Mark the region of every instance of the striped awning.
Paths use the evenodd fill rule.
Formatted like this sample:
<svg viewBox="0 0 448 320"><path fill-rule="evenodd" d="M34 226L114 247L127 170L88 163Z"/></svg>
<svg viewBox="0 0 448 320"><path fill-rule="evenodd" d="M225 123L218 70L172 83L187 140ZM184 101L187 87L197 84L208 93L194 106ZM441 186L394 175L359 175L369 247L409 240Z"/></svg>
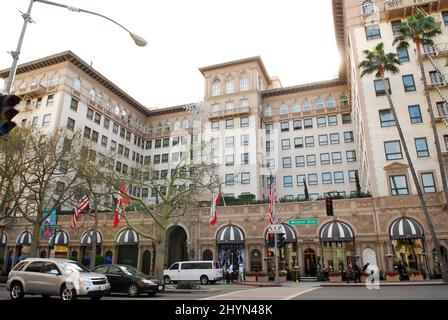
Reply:
<svg viewBox="0 0 448 320"><path fill-rule="evenodd" d="M80 240L81 245L91 245L93 241L93 230L92 230L85 232L83 236L81 238L81 242ZM102 241L102 236L100 232L98 230L96 233L96 241L97 245L101 245Z"/></svg>
<svg viewBox="0 0 448 320"><path fill-rule="evenodd" d="M1 233L0 234L0 246L5 246L7 242L7 235L3 232Z"/></svg>
<svg viewBox="0 0 448 320"><path fill-rule="evenodd" d="M293 243L297 242L297 236L295 228L285 223L282 223L282 228L283 232L285 235L284 242L287 243ZM265 241L269 241L269 234L266 230L265 237Z"/></svg>
<svg viewBox="0 0 448 320"><path fill-rule="evenodd" d="M69 237L67 232L63 231L59 231L49 239L49 246L67 246L69 241Z"/></svg>
<svg viewBox="0 0 448 320"><path fill-rule="evenodd" d="M125 229L120 232L117 237L116 242L119 245L137 245L139 242L139 238L138 233L131 229Z"/></svg>
<svg viewBox="0 0 448 320"><path fill-rule="evenodd" d="M224 227L218 232L216 240L217 244L244 244L245 239L243 231L238 227L233 225L229 225Z"/></svg>
<svg viewBox="0 0 448 320"><path fill-rule="evenodd" d="M403 217L398 219L393 222L390 228L389 232L391 239L420 239L424 238L424 234L422 226L416 221L412 219Z"/></svg>
<svg viewBox="0 0 448 320"><path fill-rule="evenodd" d="M17 241L17 245L30 245L32 241L32 236L31 232L27 231L25 231L18 237Z"/></svg>
<svg viewBox="0 0 448 320"><path fill-rule="evenodd" d="M337 242L352 241L355 239L353 231L350 226L343 222L338 221L334 221L326 224L324 226L321 230L320 235L320 240L323 242Z"/></svg>

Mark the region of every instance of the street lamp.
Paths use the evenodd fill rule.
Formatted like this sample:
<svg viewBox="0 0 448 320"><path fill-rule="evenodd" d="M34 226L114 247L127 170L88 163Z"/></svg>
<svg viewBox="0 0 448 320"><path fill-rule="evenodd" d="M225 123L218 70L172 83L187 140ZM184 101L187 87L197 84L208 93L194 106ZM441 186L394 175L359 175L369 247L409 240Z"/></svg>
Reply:
<svg viewBox="0 0 448 320"><path fill-rule="evenodd" d="M82 12L98 16L108 20L112 22L128 32L131 37L137 46L142 47L148 45L147 41L143 38L133 33L119 23L101 14L87 10L66 5L49 1L43 0L30 0L29 6L27 12L24 14L22 14L24 21L21 33L16 50L16 51L9 52L13 58L13 62L9 72L9 76L5 86L6 95L11 93L12 86L17 69L17 66L22 45L27 25L27 24L32 22L31 17L31 10L34 2L39 2L55 6L64 8L74 12Z"/></svg>

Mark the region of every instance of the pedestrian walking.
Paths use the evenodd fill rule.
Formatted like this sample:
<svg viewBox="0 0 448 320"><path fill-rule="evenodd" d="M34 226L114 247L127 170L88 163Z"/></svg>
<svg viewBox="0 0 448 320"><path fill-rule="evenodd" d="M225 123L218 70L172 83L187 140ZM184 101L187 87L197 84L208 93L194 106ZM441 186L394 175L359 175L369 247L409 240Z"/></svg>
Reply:
<svg viewBox="0 0 448 320"><path fill-rule="evenodd" d="M228 281L227 277L228 279L227 273L227 269L225 264L224 263L222 268L223 272L223 276L222 280L227 282Z"/></svg>
<svg viewBox="0 0 448 320"><path fill-rule="evenodd" d="M239 265L239 281L244 282L244 264L241 262Z"/></svg>
<svg viewBox="0 0 448 320"><path fill-rule="evenodd" d="M358 264L356 262L353 267L354 271L355 279L355 283L357 282L361 283L361 270Z"/></svg>
<svg viewBox="0 0 448 320"><path fill-rule="evenodd" d="M353 276L353 280L356 281L354 277L354 271L352 263L350 262L348 266L347 279L347 283L351 282L350 281L350 277L351 279Z"/></svg>
<svg viewBox="0 0 448 320"><path fill-rule="evenodd" d="M230 282L234 283L233 282L233 274L234 270L233 268L233 264L230 264L229 269L228 267L227 274L228 272ZM228 281L227 283L229 283Z"/></svg>

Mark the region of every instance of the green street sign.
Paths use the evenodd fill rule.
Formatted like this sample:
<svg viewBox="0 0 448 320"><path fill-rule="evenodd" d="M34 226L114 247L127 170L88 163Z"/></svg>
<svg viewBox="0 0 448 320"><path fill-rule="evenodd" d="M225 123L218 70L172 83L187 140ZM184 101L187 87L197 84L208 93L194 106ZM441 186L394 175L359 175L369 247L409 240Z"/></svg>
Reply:
<svg viewBox="0 0 448 320"><path fill-rule="evenodd" d="M319 221L320 220L312 218L314 219L309 218L311 219L294 219L288 220L288 224L293 226L294 225L315 225L319 223Z"/></svg>

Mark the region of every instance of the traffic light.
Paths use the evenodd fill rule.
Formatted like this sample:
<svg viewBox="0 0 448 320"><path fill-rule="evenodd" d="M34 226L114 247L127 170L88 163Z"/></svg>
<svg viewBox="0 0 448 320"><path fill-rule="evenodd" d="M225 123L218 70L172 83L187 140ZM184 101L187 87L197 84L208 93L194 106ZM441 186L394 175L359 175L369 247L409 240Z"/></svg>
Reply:
<svg viewBox="0 0 448 320"><path fill-rule="evenodd" d="M14 95L0 95L0 136L4 136L8 134L17 124L10 120L17 115L19 111L13 108L22 100L18 96Z"/></svg>
<svg viewBox="0 0 448 320"><path fill-rule="evenodd" d="M285 238L285 233L280 233L278 234L277 235L277 247L279 248L283 246Z"/></svg>
<svg viewBox="0 0 448 320"><path fill-rule="evenodd" d="M268 247L274 247L275 243L275 238L274 240L275 235L272 231L271 233L268 233Z"/></svg>
<svg viewBox="0 0 448 320"><path fill-rule="evenodd" d="M268 257L273 257L274 256L274 252L272 251L268 251Z"/></svg>
<svg viewBox="0 0 448 320"><path fill-rule="evenodd" d="M326 206L326 210L327 216L334 216L333 211L333 200L331 196L329 195L330 196L326 196L325 201Z"/></svg>

